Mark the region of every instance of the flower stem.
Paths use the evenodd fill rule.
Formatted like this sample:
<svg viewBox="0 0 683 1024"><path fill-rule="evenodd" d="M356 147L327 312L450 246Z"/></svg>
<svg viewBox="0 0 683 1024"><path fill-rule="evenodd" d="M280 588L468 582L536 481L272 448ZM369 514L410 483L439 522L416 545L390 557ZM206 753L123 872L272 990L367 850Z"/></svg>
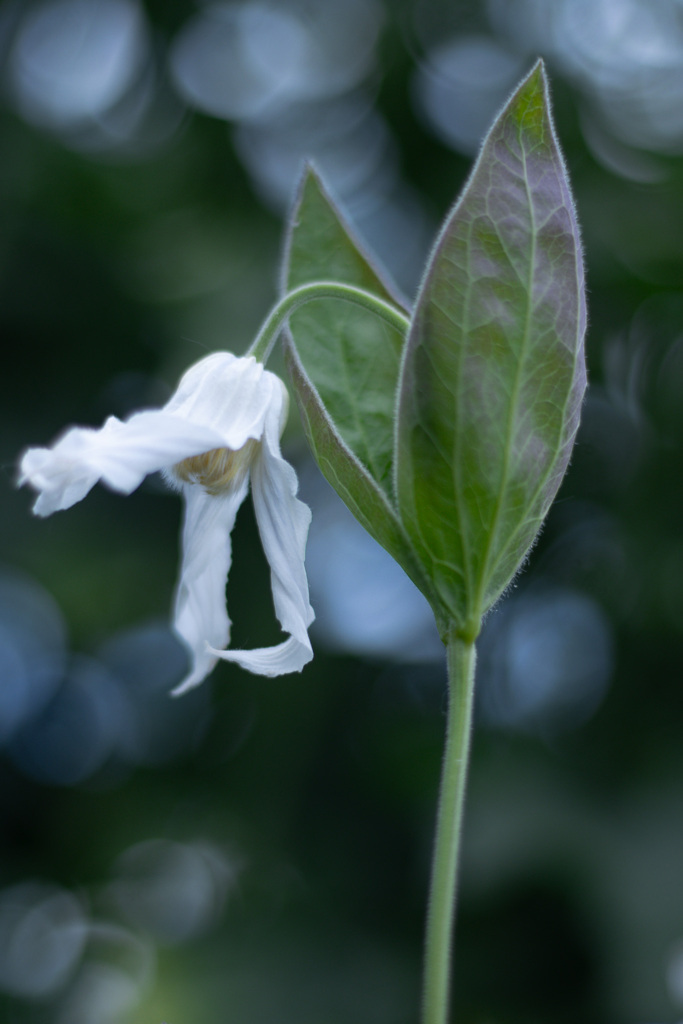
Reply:
<svg viewBox="0 0 683 1024"><path fill-rule="evenodd" d="M452 636L447 647L449 691L448 718L437 819L426 935L422 1024L446 1024L448 1017L452 942L459 849L469 755L472 717L476 652L474 642Z"/></svg>
<svg viewBox="0 0 683 1024"><path fill-rule="evenodd" d="M313 300L326 299L340 299L354 303L381 317L394 328L405 334L409 325L409 319L401 310L371 293L351 285L329 281L320 281L299 286L288 293L277 303L268 316L247 354L265 363L280 332L288 318L301 306Z"/></svg>

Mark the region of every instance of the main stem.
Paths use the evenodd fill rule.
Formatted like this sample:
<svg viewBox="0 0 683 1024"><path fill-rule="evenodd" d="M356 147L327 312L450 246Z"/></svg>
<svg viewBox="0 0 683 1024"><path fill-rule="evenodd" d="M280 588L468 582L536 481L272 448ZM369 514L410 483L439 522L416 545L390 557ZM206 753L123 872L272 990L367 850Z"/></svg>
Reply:
<svg viewBox="0 0 683 1024"><path fill-rule="evenodd" d="M436 828L436 835L427 923L422 1024L447 1024L449 1005L449 988L459 849L471 736L476 651L474 642L453 638L447 646L449 694L447 727Z"/></svg>
<svg viewBox="0 0 683 1024"><path fill-rule="evenodd" d="M279 333L287 320L299 307L313 300L328 299L340 299L358 305L379 316L396 329L405 334L409 326L409 319L400 309L369 292L354 286L332 281L317 281L294 288L277 303L268 316L247 354L253 356L261 362L266 361Z"/></svg>

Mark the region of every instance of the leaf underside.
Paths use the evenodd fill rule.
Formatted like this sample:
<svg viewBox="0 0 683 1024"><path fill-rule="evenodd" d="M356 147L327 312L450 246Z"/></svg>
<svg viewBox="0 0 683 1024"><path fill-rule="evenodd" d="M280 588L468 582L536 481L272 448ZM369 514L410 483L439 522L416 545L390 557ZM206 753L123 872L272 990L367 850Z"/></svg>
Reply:
<svg viewBox="0 0 683 1024"><path fill-rule="evenodd" d="M399 515L440 598L457 627L476 630L481 617L509 583L525 557L564 475L577 428L586 380L583 347L586 317L579 233L567 177L552 124L546 78L540 61L514 94L491 129L465 190L447 220L428 263L413 316L400 388L396 476Z"/></svg>

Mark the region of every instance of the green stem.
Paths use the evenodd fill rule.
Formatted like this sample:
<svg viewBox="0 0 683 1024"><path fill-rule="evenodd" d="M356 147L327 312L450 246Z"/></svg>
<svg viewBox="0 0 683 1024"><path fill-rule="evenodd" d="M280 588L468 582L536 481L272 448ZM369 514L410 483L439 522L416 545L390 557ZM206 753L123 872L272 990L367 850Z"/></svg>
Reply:
<svg viewBox="0 0 683 1024"><path fill-rule="evenodd" d="M407 331L410 322L407 316L399 309L375 295L364 290L347 284L329 281L320 281L299 286L288 293L277 303L268 316L254 342L247 353L261 362L266 362L279 333L284 326L286 321L299 307L313 300L328 299L341 299L356 304L381 317L392 326L403 333Z"/></svg>
<svg viewBox="0 0 683 1024"><path fill-rule="evenodd" d="M426 936L422 1024L446 1024L448 1017L452 942L459 849L469 755L472 717L476 652L474 643L454 636L447 645L449 689L448 721L439 800Z"/></svg>

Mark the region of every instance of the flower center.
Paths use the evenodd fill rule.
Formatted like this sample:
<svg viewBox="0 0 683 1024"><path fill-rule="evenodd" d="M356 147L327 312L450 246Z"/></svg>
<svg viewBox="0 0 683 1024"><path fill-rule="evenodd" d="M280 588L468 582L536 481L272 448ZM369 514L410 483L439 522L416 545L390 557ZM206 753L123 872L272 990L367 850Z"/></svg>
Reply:
<svg viewBox="0 0 683 1024"><path fill-rule="evenodd" d="M242 448L236 451L226 448L217 448L193 457L189 457L174 465L173 472L176 477L186 483L199 484L210 494L215 496L237 488L242 484L259 447L259 441L249 438Z"/></svg>

